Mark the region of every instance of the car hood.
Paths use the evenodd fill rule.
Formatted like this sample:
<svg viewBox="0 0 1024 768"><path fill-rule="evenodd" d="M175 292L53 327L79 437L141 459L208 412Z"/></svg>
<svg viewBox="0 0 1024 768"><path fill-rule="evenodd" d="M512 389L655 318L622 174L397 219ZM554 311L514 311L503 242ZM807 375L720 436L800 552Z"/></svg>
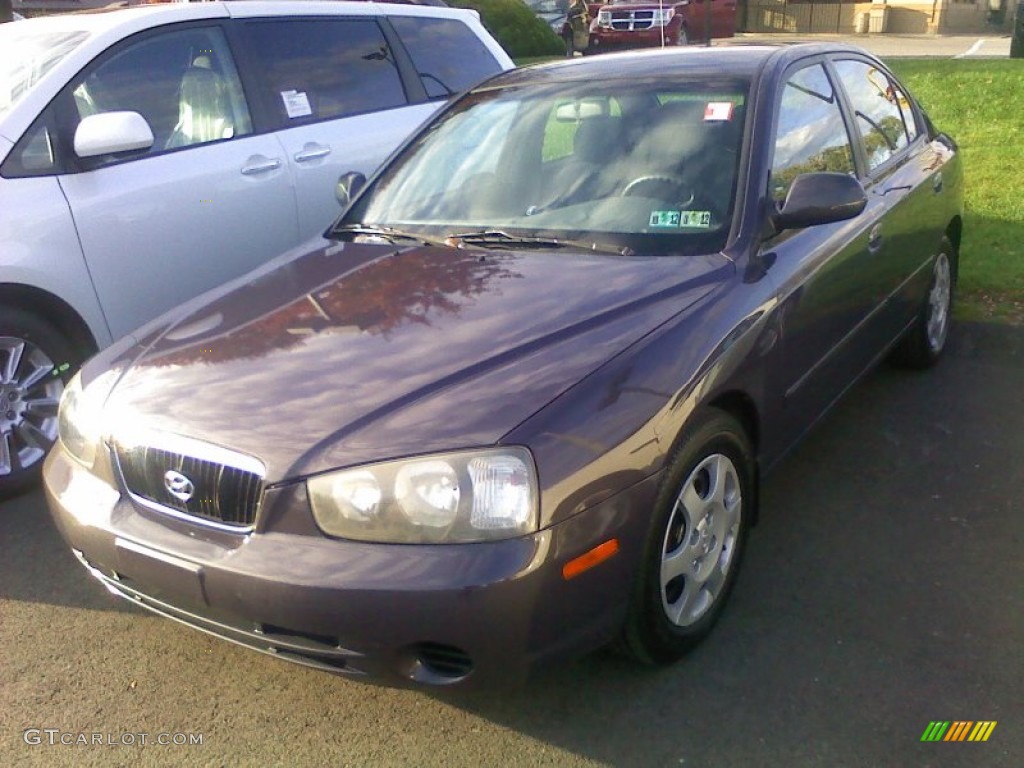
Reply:
<svg viewBox="0 0 1024 768"><path fill-rule="evenodd" d="M433 247L396 250L394 246L327 243L188 310L142 340L117 365L124 373L108 399L107 414L114 438L121 424L183 435L256 456L266 464L269 484L342 466L424 452L490 444L622 350L714 289L734 271L731 263L721 255L701 257L619 257L569 251L492 252Z"/></svg>

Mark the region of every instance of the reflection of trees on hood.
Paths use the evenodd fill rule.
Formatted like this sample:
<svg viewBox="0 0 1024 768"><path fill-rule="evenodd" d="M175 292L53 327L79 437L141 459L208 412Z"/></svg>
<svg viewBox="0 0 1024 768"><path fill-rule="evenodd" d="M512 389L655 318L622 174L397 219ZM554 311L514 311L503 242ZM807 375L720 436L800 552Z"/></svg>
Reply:
<svg viewBox="0 0 1024 768"><path fill-rule="evenodd" d="M395 253L383 259L371 261L331 283L298 288L301 292L279 307L255 319L245 318L229 330L219 327L191 343L188 348L158 357L154 364L164 366L260 357L274 350L300 345L305 338L324 333L367 333L386 336L404 324L430 325L443 316L456 316L478 296L497 289L494 280L522 277L507 266L516 258L511 255L494 255L454 249L423 248ZM245 289L239 294L231 294L228 301L245 302Z"/></svg>

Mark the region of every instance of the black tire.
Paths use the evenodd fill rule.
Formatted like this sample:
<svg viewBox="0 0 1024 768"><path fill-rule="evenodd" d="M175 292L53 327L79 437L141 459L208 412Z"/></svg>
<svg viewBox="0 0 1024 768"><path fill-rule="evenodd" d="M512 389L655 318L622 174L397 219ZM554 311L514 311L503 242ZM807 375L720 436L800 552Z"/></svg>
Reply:
<svg viewBox="0 0 1024 768"><path fill-rule="evenodd" d="M891 358L896 365L914 369L926 369L936 364L946 348L950 329L957 267L957 254L951 242L945 236L939 245L933 265L931 280L918 317L913 326L893 351Z"/></svg>
<svg viewBox="0 0 1024 768"><path fill-rule="evenodd" d="M78 368L82 358L71 342L48 322L33 314L17 308L2 308L0 312L0 500L22 492L37 481L45 454L56 439L57 419L57 404L66 382Z"/></svg>
<svg viewBox="0 0 1024 768"><path fill-rule="evenodd" d="M667 664L677 660L709 634L730 594L738 572L749 522L753 517L756 501L756 479L755 460L749 439L738 422L723 411L712 410L698 417L670 462L660 488L620 647L633 657L647 664ZM674 567L664 568L672 560L681 571L673 575ZM682 497L692 493L689 510Z"/></svg>

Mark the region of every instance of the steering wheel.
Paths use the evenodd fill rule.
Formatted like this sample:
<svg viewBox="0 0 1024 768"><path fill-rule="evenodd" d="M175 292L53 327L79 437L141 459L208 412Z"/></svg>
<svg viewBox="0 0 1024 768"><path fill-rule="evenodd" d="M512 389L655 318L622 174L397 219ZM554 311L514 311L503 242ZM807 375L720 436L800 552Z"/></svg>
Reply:
<svg viewBox="0 0 1024 768"><path fill-rule="evenodd" d="M682 207L692 204L694 197L694 192L688 183L679 177L668 175L653 174L640 176L628 182L621 192L619 196L640 196L660 200L669 201Z"/></svg>

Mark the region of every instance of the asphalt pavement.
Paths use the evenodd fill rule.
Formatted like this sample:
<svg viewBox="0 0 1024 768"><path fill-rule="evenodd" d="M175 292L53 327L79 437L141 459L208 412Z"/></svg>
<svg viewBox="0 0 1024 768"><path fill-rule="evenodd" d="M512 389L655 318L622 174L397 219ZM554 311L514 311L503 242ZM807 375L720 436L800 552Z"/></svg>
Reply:
<svg viewBox="0 0 1024 768"><path fill-rule="evenodd" d="M1017 768L1024 764L1024 509L1024 327L956 325L948 356L937 369L920 375L883 367L863 381L766 483L763 510L730 606L710 640L679 665L663 670L640 668L605 651L552 670L521 690L466 695L373 687L298 667L237 647L143 612L108 595L87 576L61 542L37 493L0 505L0 766L577 766L792 767L953 766ZM932 721L996 721L986 742L921 742Z"/></svg>

